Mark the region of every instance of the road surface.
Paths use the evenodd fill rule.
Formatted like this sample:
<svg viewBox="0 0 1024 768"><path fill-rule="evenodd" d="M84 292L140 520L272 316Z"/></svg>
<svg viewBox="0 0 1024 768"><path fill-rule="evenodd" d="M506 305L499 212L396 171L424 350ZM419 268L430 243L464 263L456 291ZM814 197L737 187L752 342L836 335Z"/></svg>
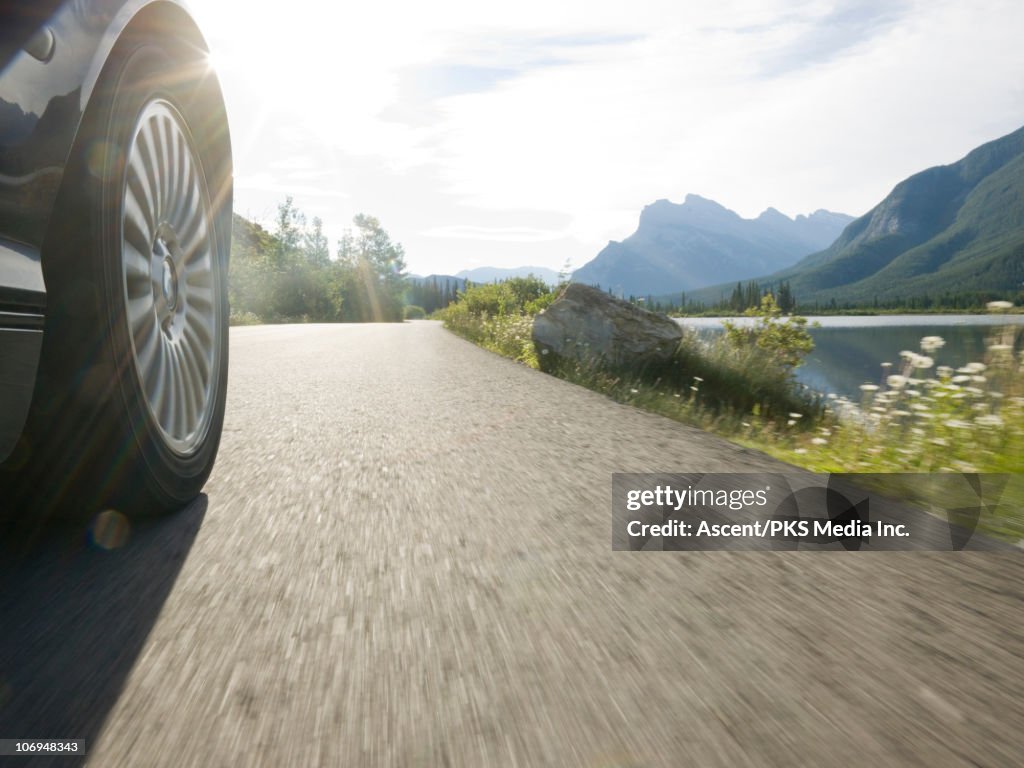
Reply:
<svg viewBox="0 0 1024 768"><path fill-rule="evenodd" d="M1020 766L1024 745L1024 559L1020 553L629 553L610 550L610 497L612 472L771 471L776 462L684 426L622 405L480 350L427 321L401 325L253 327L232 330L229 406L219 460L203 496L179 514L108 535L109 551L88 543L77 526L52 526L29 557L0 566L0 736L81 738L88 742L88 766L645 766Z"/></svg>

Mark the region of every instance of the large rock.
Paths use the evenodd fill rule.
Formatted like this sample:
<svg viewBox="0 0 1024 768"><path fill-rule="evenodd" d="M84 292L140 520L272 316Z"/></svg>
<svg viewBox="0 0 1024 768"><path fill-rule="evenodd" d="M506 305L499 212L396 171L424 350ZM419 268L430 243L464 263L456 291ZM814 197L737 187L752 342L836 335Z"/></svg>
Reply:
<svg viewBox="0 0 1024 768"><path fill-rule="evenodd" d="M672 356L682 337L682 328L666 316L644 310L587 285L572 283L556 301L534 319L532 334L543 367L547 368L557 359L587 362L600 362L616 366L632 365L666 361Z"/></svg>

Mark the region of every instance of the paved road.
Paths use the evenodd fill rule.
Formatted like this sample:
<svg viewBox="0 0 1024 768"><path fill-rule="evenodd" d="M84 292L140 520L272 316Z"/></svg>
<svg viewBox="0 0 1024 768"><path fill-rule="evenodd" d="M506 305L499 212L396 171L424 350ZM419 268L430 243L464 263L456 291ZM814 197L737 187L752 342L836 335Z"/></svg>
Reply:
<svg viewBox="0 0 1024 768"><path fill-rule="evenodd" d="M768 471L778 466L762 456L513 364L422 322L395 326L305 326L234 329L230 398L221 456L203 497L174 517L135 526L124 545L108 552L84 543L78 529L54 527L29 560L1 568L0 735L86 738L89 766L639 766L1019 765L1024 751L1024 556L976 553L627 553L610 551L610 479L613 471Z"/></svg>

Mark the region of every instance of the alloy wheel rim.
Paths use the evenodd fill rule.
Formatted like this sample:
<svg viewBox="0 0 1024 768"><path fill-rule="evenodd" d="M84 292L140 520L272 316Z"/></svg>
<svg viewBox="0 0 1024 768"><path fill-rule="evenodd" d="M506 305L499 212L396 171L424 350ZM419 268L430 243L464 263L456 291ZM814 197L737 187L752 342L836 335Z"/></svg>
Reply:
<svg viewBox="0 0 1024 768"><path fill-rule="evenodd" d="M121 221L122 270L126 316L134 366L146 405L165 442L175 452L184 456L194 452L205 440L214 410L219 372L220 291L210 203L203 174L184 121L175 107L163 98L148 102L137 120L127 154Z"/></svg>

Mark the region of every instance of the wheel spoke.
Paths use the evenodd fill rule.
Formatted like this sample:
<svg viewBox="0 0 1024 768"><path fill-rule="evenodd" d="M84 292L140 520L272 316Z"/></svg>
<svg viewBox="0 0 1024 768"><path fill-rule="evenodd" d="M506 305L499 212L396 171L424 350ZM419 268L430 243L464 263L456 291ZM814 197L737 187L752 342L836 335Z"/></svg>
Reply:
<svg viewBox="0 0 1024 768"><path fill-rule="evenodd" d="M137 295L144 290L152 300L152 269L150 260L139 251L134 244L126 238L124 245L124 258L125 274L130 298Z"/></svg>
<svg viewBox="0 0 1024 768"><path fill-rule="evenodd" d="M173 141L174 153L173 193L175 202L174 210L168 213L170 219L177 228L182 216L190 204L191 194L191 182L190 177L191 161L186 144L185 137L179 133Z"/></svg>
<svg viewBox="0 0 1024 768"><path fill-rule="evenodd" d="M162 216L166 216L170 208L170 175L167 130L167 119L161 116L152 121L156 145L155 148L156 152L161 205L160 211Z"/></svg>
<svg viewBox="0 0 1024 768"><path fill-rule="evenodd" d="M132 171L130 170L124 205L124 232L126 240L132 242L140 252L148 252L151 247L156 227L153 217L152 203L147 185Z"/></svg>
<svg viewBox="0 0 1024 768"><path fill-rule="evenodd" d="M141 322L133 324L133 335L140 369L143 373L145 378L151 371L161 342L159 330L153 316L149 315Z"/></svg>
<svg viewBox="0 0 1024 768"><path fill-rule="evenodd" d="M162 336L158 336L158 341L156 349L155 363L144 371L144 384L147 397L150 407L162 422L166 409L164 400L168 389L167 380L166 340Z"/></svg>
<svg viewBox="0 0 1024 768"><path fill-rule="evenodd" d="M160 180L158 152L152 121L142 122L137 139L140 160L143 164L145 173L145 182L151 192L152 216L154 221L160 218L164 205Z"/></svg>
<svg viewBox="0 0 1024 768"><path fill-rule="evenodd" d="M189 396L188 400L191 406L191 415L189 423L191 424L202 407L204 397L205 385L203 369L200 365L196 352L191 342L183 335L181 342L181 351L183 363L185 367L185 376Z"/></svg>
<svg viewBox="0 0 1024 768"><path fill-rule="evenodd" d="M189 346L192 351L194 359L196 363L196 371L202 390L205 390L207 384L210 376L210 366L211 362L207 354L208 344L203 344L200 340L193 326L188 324L185 329L183 335L183 339Z"/></svg>
<svg viewBox="0 0 1024 768"><path fill-rule="evenodd" d="M207 228L205 217L198 212L194 212L188 217L187 225L182 227L179 241L181 244L182 252L187 258L205 242L207 238Z"/></svg>

